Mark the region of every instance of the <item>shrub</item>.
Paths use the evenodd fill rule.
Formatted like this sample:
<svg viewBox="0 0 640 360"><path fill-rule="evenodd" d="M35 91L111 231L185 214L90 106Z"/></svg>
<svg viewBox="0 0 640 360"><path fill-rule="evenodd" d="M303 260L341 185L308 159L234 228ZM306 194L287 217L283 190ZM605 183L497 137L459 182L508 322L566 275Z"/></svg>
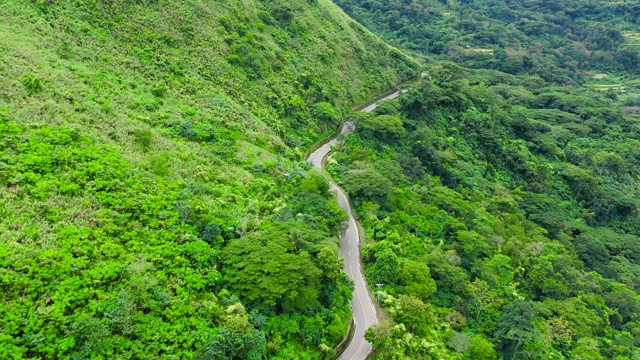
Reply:
<svg viewBox="0 0 640 360"><path fill-rule="evenodd" d="M22 83L29 94L30 95L41 93L44 89L44 87L42 81L34 75L32 74L25 74L22 78Z"/></svg>
<svg viewBox="0 0 640 360"><path fill-rule="evenodd" d="M149 130L137 129L133 131L133 133L134 141L139 145L141 146L144 151L148 151L150 148L151 144L153 140L153 133Z"/></svg>
<svg viewBox="0 0 640 360"><path fill-rule="evenodd" d="M165 96L167 91L166 86L167 85L161 84L157 84L152 88L151 93L156 97L163 97Z"/></svg>

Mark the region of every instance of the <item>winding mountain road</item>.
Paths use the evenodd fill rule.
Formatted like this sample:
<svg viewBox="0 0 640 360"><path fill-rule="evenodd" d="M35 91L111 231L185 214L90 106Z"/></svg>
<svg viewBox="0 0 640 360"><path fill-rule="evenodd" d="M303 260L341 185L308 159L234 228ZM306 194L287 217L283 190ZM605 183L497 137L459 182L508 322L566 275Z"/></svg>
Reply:
<svg viewBox="0 0 640 360"><path fill-rule="evenodd" d="M345 232L340 236L340 252L344 260L344 270L348 277L354 281L353 297L350 303L355 324L355 332L351 341L339 359L344 360L365 360L372 351L372 344L365 340L364 336L367 329L378 322L375 306L370 295L362 270L360 256L360 242L359 229L352 211L347 194L331 180L331 188L337 193L339 205L348 213L348 226ZM331 150L332 146L336 144L337 140L333 139L310 154L307 160L312 163L314 167L321 169L323 165L323 160ZM363 108L361 112L371 112L378 107L377 102L394 99L400 95L402 91L397 91ZM352 132L356 126L351 122L346 122L342 129L342 134L346 135Z"/></svg>

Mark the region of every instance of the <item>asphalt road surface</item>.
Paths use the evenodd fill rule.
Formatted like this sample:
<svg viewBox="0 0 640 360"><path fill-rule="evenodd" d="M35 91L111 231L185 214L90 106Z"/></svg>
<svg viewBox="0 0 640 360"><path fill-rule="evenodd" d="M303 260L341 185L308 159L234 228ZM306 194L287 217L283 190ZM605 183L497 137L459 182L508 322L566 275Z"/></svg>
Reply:
<svg viewBox="0 0 640 360"><path fill-rule="evenodd" d="M362 271L359 242L360 238L357 224L352 212L348 197L344 191L331 181L331 186L337 195L339 204L348 214L348 226L345 232L340 236L340 252L344 260L344 271L354 282L353 298L350 303L355 323L355 333L350 343L339 359L344 360L365 360L372 351L372 345L364 337L366 330L378 322L376 310L370 294ZM323 160L330 151L332 146L338 142L334 139L310 154L308 160L317 168L322 168ZM346 135L354 130L354 125L348 122L343 126L342 134ZM362 112L371 112L379 106L375 103L363 108ZM398 91L380 100L383 101L397 98L402 93Z"/></svg>

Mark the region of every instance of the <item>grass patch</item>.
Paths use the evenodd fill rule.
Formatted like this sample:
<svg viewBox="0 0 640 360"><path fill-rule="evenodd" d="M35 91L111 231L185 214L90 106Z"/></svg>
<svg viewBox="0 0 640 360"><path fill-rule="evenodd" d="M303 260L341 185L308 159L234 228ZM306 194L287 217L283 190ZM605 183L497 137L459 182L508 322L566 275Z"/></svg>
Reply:
<svg viewBox="0 0 640 360"><path fill-rule="evenodd" d="M612 90L617 91L626 92L627 88L625 85L621 84L590 84L584 86L598 91L607 91Z"/></svg>
<svg viewBox="0 0 640 360"><path fill-rule="evenodd" d="M463 48L463 52L474 54L484 53L487 54L494 54L495 52L495 50L486 48L476 47L469 47L464 49Z"/></svg>
<svg viewBox="0 0 640 360"><path fill-rule="evenodd" d="M621 34L625 37L627 46L640 46L640 32L629 31L625 31Z"/></svg>

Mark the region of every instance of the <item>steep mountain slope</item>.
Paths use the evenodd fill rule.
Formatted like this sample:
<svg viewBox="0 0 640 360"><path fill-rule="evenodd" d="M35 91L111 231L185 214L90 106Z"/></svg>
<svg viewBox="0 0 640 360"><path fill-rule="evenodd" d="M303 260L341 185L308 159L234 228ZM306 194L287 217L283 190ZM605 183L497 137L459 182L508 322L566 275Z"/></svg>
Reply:
<svg viewBox="0 0 640 360"><path fill-rule="evenodd" d="M349 320L349 286L338 259L336 235L344 216L324 181L299 160L305 146L335 128L349 106L416 74L418 66L396 49L391 49L327 1L113 1L0 1L0 204L0 358L261 358L320 358L342 339Z"/></svg>

